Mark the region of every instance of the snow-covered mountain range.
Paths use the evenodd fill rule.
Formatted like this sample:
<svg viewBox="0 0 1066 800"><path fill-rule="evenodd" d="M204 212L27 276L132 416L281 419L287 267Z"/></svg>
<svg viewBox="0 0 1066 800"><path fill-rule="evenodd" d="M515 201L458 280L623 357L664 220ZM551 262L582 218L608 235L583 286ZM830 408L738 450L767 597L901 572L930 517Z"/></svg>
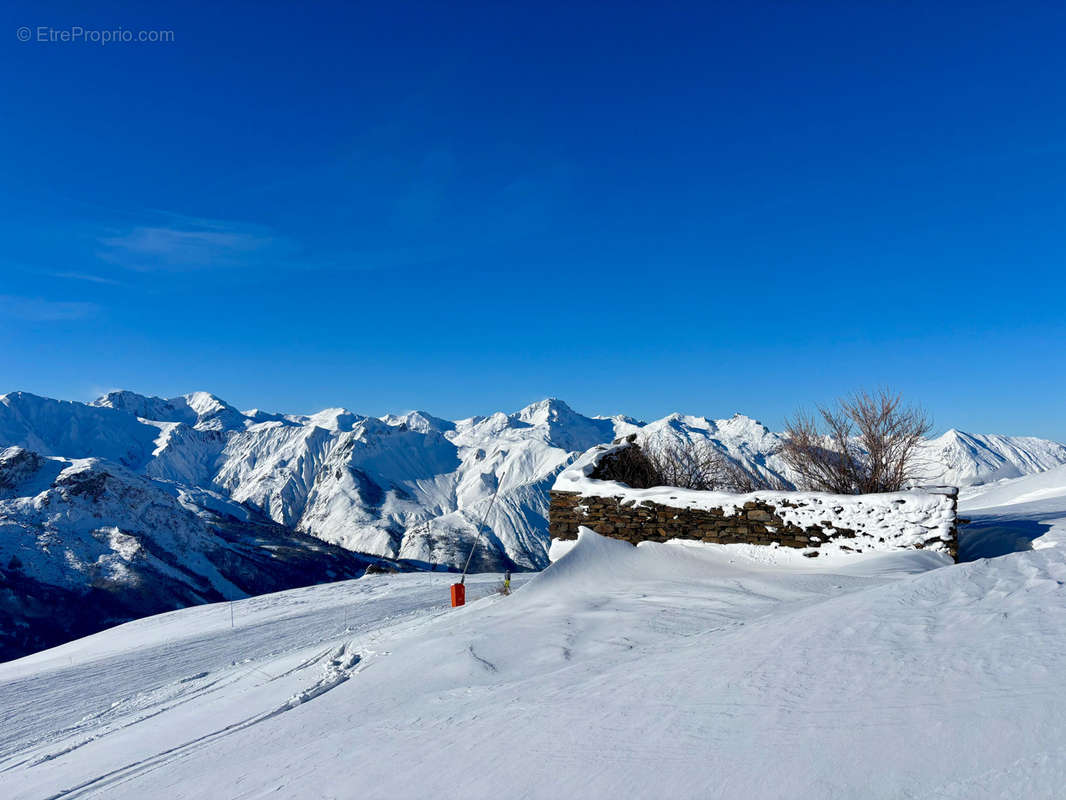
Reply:
<svg viewBox="0 0 1066 800"><path fill-rule="evenodd" d="M558 473L586 449L634 433L642 440L692 439L720 449L750 469L789 482L790 472L776 454L781 436L742 414L721 420L675 414L649 424L625 416L586 417L555 398L537 402L514 413L447 421L419 411L376 418L337 408L303 416L240 410L207 392L166 399L119 390L86 405L15 392L0 398L0 614L36 631L27 597L38 598L38 617L62 595L74 606L90 590L116 605L92 612L113 619L350 575L369 563L359 553L421 567L462 565L483 516L486 533L474 556L474 570L537 569L547 565L548 492ZM923 455L930 483L967 485L1040 472L1066 463L1066 446L1042 439L950 432L928 442Z"/></svg>

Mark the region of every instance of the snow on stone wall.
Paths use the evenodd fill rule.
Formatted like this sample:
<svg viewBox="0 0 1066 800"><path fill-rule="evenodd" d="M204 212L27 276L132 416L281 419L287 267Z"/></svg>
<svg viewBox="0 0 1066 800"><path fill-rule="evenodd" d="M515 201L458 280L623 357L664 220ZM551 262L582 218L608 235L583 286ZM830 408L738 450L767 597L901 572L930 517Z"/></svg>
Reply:
<svg viewBox="0 0 1066 800"><path fill-rule="evenodd" d="M812 492L760 491L747 494L686 490L669 487L635 489L618 482L590 478L600 460L632 444L593 447L559 475L551 492L549 525L552 538L575 539L579 526L586 526L601 534L633 542L690 539L723 544L739 543L802 548L811 558L830 550L844 553L915 548L944 552L957 557L957 490L951 487L869 495L838 495Z"/></svg>

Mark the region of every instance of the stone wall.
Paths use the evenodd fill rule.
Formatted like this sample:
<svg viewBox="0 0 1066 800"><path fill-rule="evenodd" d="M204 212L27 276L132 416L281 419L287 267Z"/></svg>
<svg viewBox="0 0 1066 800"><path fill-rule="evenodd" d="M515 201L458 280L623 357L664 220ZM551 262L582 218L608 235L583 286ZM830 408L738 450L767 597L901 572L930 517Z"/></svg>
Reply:
<svg viewBox="0 0 1066 800"><path fill-rule="evenodd" d="M811 558L829 550L848 552L912 548L936 550L957 557L957 491L953 486L881 495L843 496L817 493L771 491L740 495L670 489L633 490L621 483L591 479L597 461L615 448L602 447L586 454L561 475L550 495L549 529L552 539L575 539L581 525L603 535L636 543L685 539L724 544L738 543L798 548Z"/></svg>

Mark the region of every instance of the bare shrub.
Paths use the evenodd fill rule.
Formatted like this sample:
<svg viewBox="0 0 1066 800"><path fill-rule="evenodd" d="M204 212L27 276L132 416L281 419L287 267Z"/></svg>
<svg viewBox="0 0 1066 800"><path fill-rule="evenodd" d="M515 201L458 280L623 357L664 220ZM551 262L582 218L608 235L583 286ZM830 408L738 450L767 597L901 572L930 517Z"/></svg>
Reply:
<svg viewBox="0 0 1066 800"><path fill-rule="evenodd" d="M766 474L747 468L737 461L730 459L727 468L727 480L723 488L724 490L737 493L747 493L765 490L786 491L794 488L785 481L772 473Z"/></svg>
<svg viewBox="0 0 1066 800"><path fill-rule="evenodd" d="M786 423L785 440L780 453L783 459L798 476L800 488L844 494L856 494L898 491L918 479L919 469L916 458L919 446L932 427L929 417L920 408L904 405L900 395L881 389L873 395L863 392L839 401L835 408L819 408L817 416L801 412Z"/></svg>
<svg viewBox="0 0 1066 800"><path fill-rule="evenodd" d="M710 446L701 446L692 440L679 439L664 443L647 445L645 451L659 478L659 485L696 490L712 490L721 488L727 479L726 457L718 450Z"/></svg>
<svg viewBox="0 0 1066 800"><path fill-rule="evenodd" d="M634 437L629 437L629 445L602 459L591 477L602 480L618 481L634 488L647 488L662 486L696 490L713 490L733 492L749 492L761 489L774 489L787 488L782 482L774 478L767 478L755 471L748 469L711 443L687 439L656 440L637 445Z"/></svg>

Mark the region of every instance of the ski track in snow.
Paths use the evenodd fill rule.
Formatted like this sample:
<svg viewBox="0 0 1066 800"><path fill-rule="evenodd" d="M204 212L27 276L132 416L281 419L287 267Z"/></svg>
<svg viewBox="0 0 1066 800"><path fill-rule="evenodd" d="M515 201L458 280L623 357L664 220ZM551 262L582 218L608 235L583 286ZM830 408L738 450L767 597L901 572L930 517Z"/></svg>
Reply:
<svg viewBox="0 0 1066 800"><path fill-rule="evenodd" d="M187 758L194 750L209 746L217 740L254 726L320 697L349 679L355 666L361 661L358 653L348 652L347 646L341 646L332 652L331 659L326 666L324 675L317 681L291 698L284 704L265 713L255 715L205 735L200 736L147 758L142 759L49 796L48 800L57 800L62 797L71 798L101 791L144 774L161 765ZM78 744L56 754L49 754L29 764L33 766L77 749ZM294 672L322 659L322 653L318 657L302 663ZM165 707L130 724L135 724L165 711Z"/></svg>
<svg viewBox="0 0 1066 800"><path fill-rule="evenodd" d="M175 639L138 648L134 660L124 651L82 664L55 654L78 649L96 636L50 651L57 666L44 672L30 672L0 684L0 706L3 710L3 724L0 728L0 775L28 762L30 766L49 761L115 731L130 727L178 706L201 699L246 679L276 681L322 663L334 650L330 646L273 675L269 668L291 653L302 653L316 643L338 641L359 633L422 616L443 606L439 599L449 577L433 576L428 587L410 594L390 592L373 579L321 587L324 593L341 593L351 606L346 610L332 602L321 608L304 599L307 589L239 601L237 618L291 608L290 615L231 628L229 603L187 610L197 619L190 628L181 627ZM133 630L150 635L153 627L164 626L174 618L169 614L137 621L111 630ZM57 740L65 741L62 749L27 758L12 759L13 748L42 747ZM197 633L195 622L206 619L213 632ZM308 699L318 695L324 683L320 681L308 688ZM387 594L387 614L374 600ZM97 709L83 715L83 708Z"/></svg>

